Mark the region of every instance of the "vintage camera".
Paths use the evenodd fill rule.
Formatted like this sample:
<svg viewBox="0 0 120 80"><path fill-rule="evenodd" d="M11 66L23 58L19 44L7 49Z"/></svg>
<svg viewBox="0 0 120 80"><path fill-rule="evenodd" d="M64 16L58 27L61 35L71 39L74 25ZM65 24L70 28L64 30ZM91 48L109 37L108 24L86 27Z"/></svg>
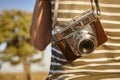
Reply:
<svg viewBox="0 0 120 80"><path fill-rule="evenodd" d="M58 47L62 52L66 58L69 62L73 61L79 57L84 56L93 52L96 48L102 44L107 41L107 37L105 33L99 20L95 14L94 11L90 10L89 10L75 17L70 21L69 21L66 23L62 25L55 26L55 29L52 30L52 33L55 45L59 46Z"/></svg>

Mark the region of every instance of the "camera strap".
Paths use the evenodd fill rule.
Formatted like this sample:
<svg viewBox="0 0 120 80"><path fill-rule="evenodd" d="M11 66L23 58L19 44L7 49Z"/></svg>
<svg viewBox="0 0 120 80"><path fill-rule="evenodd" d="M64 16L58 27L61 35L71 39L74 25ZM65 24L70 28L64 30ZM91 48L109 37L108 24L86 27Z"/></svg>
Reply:
<svg viewBox="0 0 120 80"><path fill-rule="evenodd" d="M101 17L101 13L99 4L98 0L94 0L96 8L96 13L99 19ZM89 0L91 1L91 6L93 11L95 11L93 4L93 0Z"/></svg>
<svg viewBox="0 0 120 80"><path fill-rule="evenodd" d="M59 1L60 0L56 0L55 3L54 14L53 18L52 29L54 29L56 24L58 11Z"/></svg>
<svg viewBox="0 0 120 80"><path fill-rule="evenodd" d="M53 20L52 27L54 30L56 23L57 17L59 4L59 0L55 0L55 3L54 14L53 18L54 16ZM94 0L94 1L96 8L96 13L99 19L101 17L101 15L100 17L101 13L98 0ZM91 6L93 11L95 11L94 5L93 4L93 0L89 0L91 1Z"/></svg>

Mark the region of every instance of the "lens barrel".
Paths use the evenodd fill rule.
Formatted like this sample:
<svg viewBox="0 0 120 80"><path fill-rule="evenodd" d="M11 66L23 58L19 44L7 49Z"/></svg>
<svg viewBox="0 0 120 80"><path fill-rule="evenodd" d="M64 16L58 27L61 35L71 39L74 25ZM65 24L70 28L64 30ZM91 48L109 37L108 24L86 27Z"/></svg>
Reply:
<svg viewBox="0 0 120 80"><path fill-rule="evenodd" d="M92 52L93 50L94 52L95 45L93 41L89 39L86 39L82 41L78 44L78 51L82 54L88 54Z"/></svg>

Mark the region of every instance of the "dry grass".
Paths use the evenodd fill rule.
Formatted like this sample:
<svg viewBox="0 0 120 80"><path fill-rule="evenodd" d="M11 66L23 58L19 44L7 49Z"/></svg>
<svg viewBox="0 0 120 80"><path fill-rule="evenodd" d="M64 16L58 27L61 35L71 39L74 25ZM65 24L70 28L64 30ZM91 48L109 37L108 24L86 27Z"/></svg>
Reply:
<svg viewBox="0 0 120 80"><path fill-rule="evenodd" d="M0 80L28 80L26 74L24 73L0 73ZM30 75L30 80L45 80L46 75L47 77L47 72L32 72Z"/></svg>
<svg viewBox="0 0 120 80"><path fill-rule="evenodd" d="M40 72L42 73L38 72L33 72L35 73L31 73L31 80L44 80L46 77L47 76L47 72Z"/></svg>

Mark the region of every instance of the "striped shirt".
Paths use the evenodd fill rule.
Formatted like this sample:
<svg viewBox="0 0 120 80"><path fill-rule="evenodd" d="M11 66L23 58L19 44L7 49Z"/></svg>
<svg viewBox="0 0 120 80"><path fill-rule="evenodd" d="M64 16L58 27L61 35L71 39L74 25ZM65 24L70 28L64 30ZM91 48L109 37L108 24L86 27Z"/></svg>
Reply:
<svg viewBox="0 0 120 80"><path fill-rule="evenodd" d="M118 0L99 0L100 7L101 11L101 22L106 33L108 37L108 41L99 47L91 54L87 56L81 57L75 60L72 64L68 64L67 61L60 50L55 47L57 46L52 45L52 51L51 64L48 80L115 80L120 80L120 1ZM57 23L60 25L72 19L72 17L73 17L91 8L91 5L90 0L60 0L59 5L59 7L57 19ZM53 0L51 1L52 7L52 11L54 14L54 7L55 1Z"/></svg>

